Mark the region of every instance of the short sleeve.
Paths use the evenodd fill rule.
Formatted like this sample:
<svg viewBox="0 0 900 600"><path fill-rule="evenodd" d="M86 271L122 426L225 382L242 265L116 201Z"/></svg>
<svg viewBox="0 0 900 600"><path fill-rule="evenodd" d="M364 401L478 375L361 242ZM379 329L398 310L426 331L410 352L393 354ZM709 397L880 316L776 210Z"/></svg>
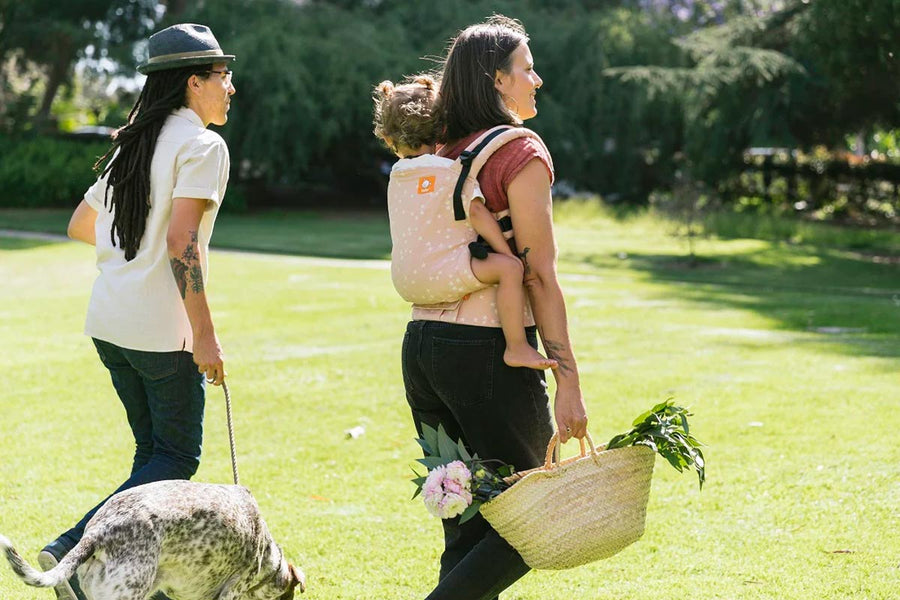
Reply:
<svg viewBox="0 0 900 600"><path fill-rule="evenodd" d="M498 150L495 154L499 154L498 163L502 164L502 185L504 190L508 189L509 184L530 161L536 158L540 160L547 169L550 182L554 182L554 174L550 157L543 145L532 138L519 138L510 142Z"/></svg>
<svg viewBox="0 0 900 600"><path fill-rule="evenodd" d="M221 201L228 175L229 167L229 157L227 147L221 137L217 136L213 139L196 138L179 155L176 162L176 175L172 198L192 198L205 199L219 205Z"/></svg>
<svg viewBox="0 0 900 600"><path fill-rule="evenodd" d="M507 192L509 185L528 163L537 158L543 163L547 170L551 184L554 179L552 161L548 152L541 142L529 137L523 137L512 140L501 147L488 159L478 176L478 180L485 195L487 207L495 213L505 210L509 207Z"/></svg>
<svg viewBox="0 0 900 600"><path fill-rule="evenodd" d="M512 181L530 161L536 158L546 167L552 185L554 178L554 171L552 159L542 140L527 136L511 140L498 149L488 158L477 177L487 207L496 214L509 209L507 189ZM439 155L454 159L467 147L473 143L485 130L474 133L452 145L443 146L438 150Z"/></svg>
<svg viewBox="0 0 900 600"><path fill-rule="evenodd" d="M91 208L98 212L102 212L105 208L107 187L108 173L95 180L97 181L85 192L84 199Z"/></svg>

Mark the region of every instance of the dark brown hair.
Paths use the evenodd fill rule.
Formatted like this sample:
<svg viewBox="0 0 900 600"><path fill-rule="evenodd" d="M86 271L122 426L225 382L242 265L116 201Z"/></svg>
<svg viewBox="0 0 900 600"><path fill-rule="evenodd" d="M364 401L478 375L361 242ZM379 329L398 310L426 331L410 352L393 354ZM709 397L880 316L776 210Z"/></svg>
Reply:
<svg viewBox="0 0 900 600"><path fill-rule="evenodd" d="M475 132L503 124L516 125L520 123L517 118L506 106L494 83L496 72L510 73L512 66L512 53L523 43L528 43L528 38L524 28L519 21L499 15L494 15L482 23L470 26L463 30L452 40L444 65L438 104L438 120L441 128L440 142L457 141Z"/></svg>
<svg viewBox="0 0 900 600"><path fill-rule="evenodd" d="M422 74L411 78L404 83L396 86L391 81L383 81L375 87L373 92L374 110L374 134L388 144L386 137L392 141L392 150L396 152L401 145L415 150L423 145L430 145L436 143L437 133L434 111L437 89L437 83L430 75Z"/></svg>
<svg viewBox="0 0 900 600"><path fill-rule="evenodd" d="M128 123L113 134L113 142L106 154L98 159L93 168L99 172L104 161L112 157L102 172L103 177L108 175L104 204L114 215L110 235L113 245L117 245L124 250L126 260L131 261L135 256L143 236L150 207L150 167L157 139L166 120L173 110L187 105L187 81L193 75L208 77L212 65L158 71L150 73L140 94L128 117Z"/></svg>

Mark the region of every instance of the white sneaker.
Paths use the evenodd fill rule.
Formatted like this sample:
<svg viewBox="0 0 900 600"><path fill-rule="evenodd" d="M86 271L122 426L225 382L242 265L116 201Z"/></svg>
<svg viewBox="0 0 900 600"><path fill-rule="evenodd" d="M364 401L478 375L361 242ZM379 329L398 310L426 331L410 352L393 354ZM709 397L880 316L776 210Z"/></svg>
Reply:
<svg viewBox="0 0 900 600"><path fill-rule="evenodd" d="M53 588L58 600L83 600L82 596L77 594L69 580L65 580ZM37 562L43 571L49 571L57 565L58 561L54 555L48 551L44 550L38 554Z"/></svg>

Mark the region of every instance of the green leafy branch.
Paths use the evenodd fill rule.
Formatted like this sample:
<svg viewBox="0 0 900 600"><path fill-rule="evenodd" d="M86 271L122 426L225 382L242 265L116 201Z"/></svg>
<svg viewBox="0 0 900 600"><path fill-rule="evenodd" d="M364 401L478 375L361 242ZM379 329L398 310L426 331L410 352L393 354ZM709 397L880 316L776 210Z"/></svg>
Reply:
<svg viewBox="0 0 900 600"><path fill-rule="evenodd" d="M636 418L630 431L613 437L607 444L606 449L620 448L639 444L648 446L663 457L681 473L686 468L692 468L697 471L701 490L705 479L705 461L700 447L701 443L691 435L687 417L692 415L685 408L673 405L673 400L669 398Z"/></svg>

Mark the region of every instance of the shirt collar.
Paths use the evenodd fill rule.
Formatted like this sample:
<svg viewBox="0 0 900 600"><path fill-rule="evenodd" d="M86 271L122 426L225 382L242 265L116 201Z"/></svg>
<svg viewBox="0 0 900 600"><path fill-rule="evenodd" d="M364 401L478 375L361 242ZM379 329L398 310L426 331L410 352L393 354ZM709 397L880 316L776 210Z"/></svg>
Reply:
<svg viewBox="0 0 900 600"><path fill-rule="evenodd" d="M185 119L196 125L200 127L205 127L201 119L197 113L190 108L186 107L181 107L173 111L172 115Z"/></svg>

